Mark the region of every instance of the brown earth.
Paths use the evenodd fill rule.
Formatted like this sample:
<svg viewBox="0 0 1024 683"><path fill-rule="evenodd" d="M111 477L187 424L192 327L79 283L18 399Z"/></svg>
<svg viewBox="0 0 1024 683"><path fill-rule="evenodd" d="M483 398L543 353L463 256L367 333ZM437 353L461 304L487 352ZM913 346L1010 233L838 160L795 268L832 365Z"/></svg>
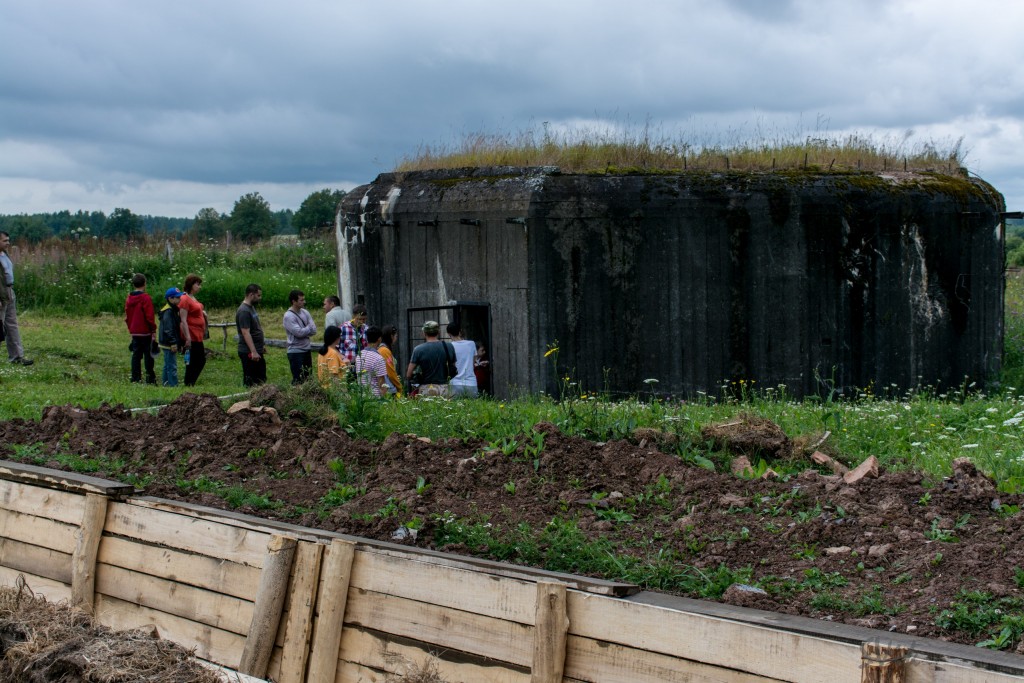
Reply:
<svg viewBox="0 0 1024 683"><path fill-rule="evenodd" d="M748 479L691 465L657 448L674 437L652 430L637 430L634 439L601 443L564 435L552 424L540 423L509 456L475 439L431 440L394 433L382 443L354 440L340 427L315 429L266 409L225 413L215 396L186 394L154 416L106 406L91 411L68 406L47 408L39 421L14 420L0 424L0 457L14 458L14 445L39 445L20 450L20 459L61 470L54 454L118 457L128 461L127 470L148 479L145 494L225 508L225 499L210 492L186 496L175 482L205 478L263 494L284 505L270 510L243 505L237 511L391 542L401 526L417 517L422 524L406 544L468 554L486 550L436 542L445 517L490 522L492 530L512 531L522 522L541 530L554 518L573 519L589 541L607 541L619 555L672 557L649 581L656 588L663 573L717 580L722 602L973 644L990 634L939 628L934 620L963 590L984 591L993 598L1024 599L1024 536L1020 513L1007 515L1008 506L1022 506L1022 495L999 495L994 484L967 461L957 461L952 478L930 481L915 473L882 472L851 484L807 458L807 470L786 480ZM709 429L729 447L731 426L741 451L749 446L751 430L763 429L771 444L790 439L772 424L745 418ZM319 515L313 510L339 479L335 459L345 462L348 481L366 492ZM752 569L744 583L769 582L776 588L767 594L748 589L720 567ZM570 560L552 551L546 568L579 573ZM536 456L523 450L543 433L543 450ZM835 599L813 607L812 599L823 594ZM1019 638L1008 648L1024 654Z"/></svg>

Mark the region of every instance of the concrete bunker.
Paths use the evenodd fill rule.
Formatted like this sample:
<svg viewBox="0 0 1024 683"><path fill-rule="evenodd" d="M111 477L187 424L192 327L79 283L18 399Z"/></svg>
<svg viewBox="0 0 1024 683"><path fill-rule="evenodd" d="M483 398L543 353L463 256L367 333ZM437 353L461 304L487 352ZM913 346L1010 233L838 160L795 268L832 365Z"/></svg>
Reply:
<svg viewBox="0 0 1024 683"><path fill-rule="evenodd" d="M922 384L941 388L994 381L1002 365L1004 198L982 179L933 173L822 172L818 171L564 174L553 168L491 167L384 174L345 195L338 212L339 284L346 303L367 303L373 321L410 326L412 309L460 310L460 301L487 308L487 339L495 394L559 390L566 375L587 390L623 394L716 395L734 382L761 388L784 386L795 397L836 389L900 392ZM402 328L398 362L404 367L420 331ZM479 307L471 336L484 334Z"/></svg>

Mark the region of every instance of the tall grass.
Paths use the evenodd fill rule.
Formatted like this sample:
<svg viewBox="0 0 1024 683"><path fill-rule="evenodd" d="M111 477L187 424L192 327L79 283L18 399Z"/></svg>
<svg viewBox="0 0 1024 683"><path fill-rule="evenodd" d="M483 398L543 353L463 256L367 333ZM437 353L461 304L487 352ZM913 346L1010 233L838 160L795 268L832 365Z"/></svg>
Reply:
<svg viewBox="0 0 1024 683"><path fill-rule="evenodd" d="M944 141L915 141L909 132L901 136L879 138L863 134L834 135L820 129L807 134L796 132L789 134L756 129L750 136L731 130L724 140L702 135L671 134L655 128L649 122L640 126L557 128L545 124L509 133L471 133L456 141L421 145L415 154L401 160L395 169L400 172L427 169L496 166L557 166L564 172L723 170L744 170L765 171L791 169L896 171L902 170L956 173L966 159L959 139Z"/></svg>
<svg viewBox="0 0 1024 683"><path fill-rule="evenodd" d="M295 287L303 290L311 304L326 295L336 293L336 252L331 241L307 241L284 245L236 246L229 250L219 243L172 243L172 258L167 255L165 240L156 240L120 243L107 240L65 241L54 240L29 248L19 247L13 255L17 270L19 309L37 308L44 311L94 315L103 312L121 312L132 274L140 272L147 276L149 292L160 305L162 294L169 286L181 287L187 274L194 272L203 277L203 288L199 298L208 308L233 308L241 301L247 284L254 282L262 285L267 306L287 302L288 292Z"/></svg>

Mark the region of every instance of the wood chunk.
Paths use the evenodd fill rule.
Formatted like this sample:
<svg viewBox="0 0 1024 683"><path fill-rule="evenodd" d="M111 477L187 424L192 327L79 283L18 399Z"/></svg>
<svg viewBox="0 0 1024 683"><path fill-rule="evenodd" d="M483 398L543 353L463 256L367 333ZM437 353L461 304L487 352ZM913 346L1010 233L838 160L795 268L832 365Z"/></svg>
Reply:
<svg viewBox="0 0 1024 683"><path fill-rule="evenodd" d="M875 478L879 477L879 464L877 459L874 455L870 456L853 470L850 471L843 475L843 481L847 484L852 484L857 482L866 477Z"/></svg>

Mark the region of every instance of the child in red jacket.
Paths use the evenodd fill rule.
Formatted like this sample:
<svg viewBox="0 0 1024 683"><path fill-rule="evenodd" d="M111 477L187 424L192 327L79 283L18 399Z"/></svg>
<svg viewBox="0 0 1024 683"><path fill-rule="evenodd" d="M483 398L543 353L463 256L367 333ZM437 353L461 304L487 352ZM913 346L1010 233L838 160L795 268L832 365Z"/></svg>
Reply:
<svg viewBox="0 0 1024 683"><path fill-rule="evenodd" d="M153 336L156 330L154 306L151 298L146 292L146 276L137 272L132 279L133 290L125 300L125 322L133 339L129 347L132 351L131 370L131 381L135 383L141 382L141 365L145 362L147 384L156 384L154 365L154 358L150 351L153 344Z"/></svg>

